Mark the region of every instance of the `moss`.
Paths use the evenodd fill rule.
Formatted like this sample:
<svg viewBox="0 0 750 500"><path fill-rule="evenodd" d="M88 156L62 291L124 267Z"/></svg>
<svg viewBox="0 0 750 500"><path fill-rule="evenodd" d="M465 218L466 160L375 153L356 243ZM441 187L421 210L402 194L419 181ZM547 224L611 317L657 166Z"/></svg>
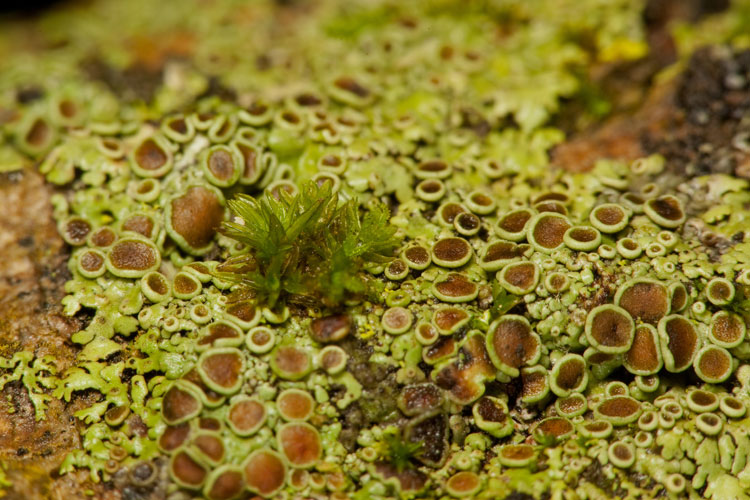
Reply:
<svg viewBox="0 0 750 500"><path fill-rule="evenodd" d="M424 442L413 442L405 440L401 435L400 431L397 429L392 432L385 432L383 436L382 446L381 444L383 458L389 463L400 473L406 469L414 467L413 460L420 455Z"/></svg>
<svg viewBox="0 0 750 500"><path fill-rule="evenodd" d="M231 259L217 267L220 276L245 286L254 293L256 301L273 308L279 300L314 304L318 302L332 308L338 307L343 299L365 294L369 291L361 270L370 262L383 262L390 258L398 243L394 236L395 230L388 225L389 211L381 204L375 204L360 218L355 199L339 205L339 197L326 182L322 187L310 182L301 186L299 192L292 196L282 189L277 197L269 192L258 201L246 195L230 202L231 209L242 219L242 223L228 222L224 223L224 234L246 245L250 252Z"/></svg>

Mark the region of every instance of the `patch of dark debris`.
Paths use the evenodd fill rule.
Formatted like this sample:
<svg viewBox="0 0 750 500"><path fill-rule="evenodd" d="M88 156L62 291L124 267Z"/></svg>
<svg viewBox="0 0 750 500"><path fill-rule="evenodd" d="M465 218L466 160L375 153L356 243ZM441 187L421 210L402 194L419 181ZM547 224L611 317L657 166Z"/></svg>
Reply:
<svg viewBox="0 0 750 500"><path fill-rule="evenodd" d="M613 479L607 477L601 465L598 461L594 461L582 471L581 475L583 479L592 484L595 485L605 493L608 498L615 498L616 496L613 488L614 484Z"/></svg>
<svg viewBox="0 0 750 500"><path fill-rule="evenodd" d="M713 46L697 50L690 59L687 67L680 79L674 98L675 110L671 113L665 134L655 137L644 133L641 139L644 150L650 153L661 153L667 160L667 171L672 174L691 177L715 173L722 173L750 179L750 50L736 50L723 46Z"/></svg>
<svg viewBox="0 0 750 500"><path fill-rule="evenodd" d="M82 69L89 79L101 81L125 101L132 101L141 100L145 102L150 102L159 86L163 83L161 71L151 69L141 65L135 65L121 70L106 63L99 59L93 58L82 64Z"/></svg>
<svg viewBox="0 0 750 500"><path fill-rule="evenodd" d="M342 415L342 431L339 437L340 442L350 451L354 449L360 429L369 427L375 423L380 423L392 421L400 416L396 402L399 387L395 379L395 367L369 361L369 357L373 353L372 348L363 341L350 336L339 345L347 352L349 359L347 369L363 387L362 396L356 401L349 405ZM331 398L335 400L339 392L342 397L345 389L341 387L334 390Z"/></svg>

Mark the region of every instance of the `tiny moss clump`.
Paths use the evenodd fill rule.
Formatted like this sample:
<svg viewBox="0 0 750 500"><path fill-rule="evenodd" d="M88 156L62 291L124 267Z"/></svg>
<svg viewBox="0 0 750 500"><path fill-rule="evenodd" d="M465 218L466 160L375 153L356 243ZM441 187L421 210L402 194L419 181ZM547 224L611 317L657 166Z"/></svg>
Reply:
<svg viewBox="0 0 750 500"><path fill-rule="evenodd" d="M381 454L384 460L394 467L399 474L408 468L416 467L413 461L419 454L423 447L423 442L410 442L405 440L401 435L401 431L397 430L392 432L384 432L381 446L382 450Z"/></svg>
<svg viewBox="0 0 750 500"><path fill-rule="evenodd" d="M229 203L233 211L241 218L241 222L224 222L224 234L247 246L249 253L231 258L216 268L220 276L249 288L257 302L274 308L279 300L313 305L320 303L329 308L337 308L345 298L350 299L363 296L368 290L366 278L362 273L366 264L387 261L398 246L394 227L389 225L390 212L382 203L374 203L360 218L358 203L354 199L339 204L339 197L327 182L319 186L312 181L302 185L295 196L282 189L274 193L266 192L259 201L244 194Z"/></svg>

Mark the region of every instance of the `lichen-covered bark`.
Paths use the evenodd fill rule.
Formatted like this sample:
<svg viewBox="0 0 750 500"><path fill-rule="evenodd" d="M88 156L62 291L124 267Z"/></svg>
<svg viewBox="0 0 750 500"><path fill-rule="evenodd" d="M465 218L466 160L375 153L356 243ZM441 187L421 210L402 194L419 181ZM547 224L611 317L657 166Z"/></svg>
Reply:
<svg viewBox="0 0 750 500"><path fill-rule="evenodd" d="M0 199L4 208L0 220L0 333L0 348L4 357L11 357L15 351L30 350L38 356L53 355L59 372L72 364L76 350L69 342L70 335L82 328L82 319L64 317L60 302L64 295L64 283L70 277L67 269L68 249L58 234L49 198L53 191L32 168L0 175ZM62 477L57 476L56 471L66 453L81 444L73 413L91 403L91 397L76 398L69 404L56 400L51 401L46 419L38 422L26 388L19 382L11 382L5 389L0 400L0 460L7 466L7 476L12 485L6 492L7 499L85 498L83 491L91 486L87 481L87 474L83 471Z"/></svg>
<svg viewBox="0 0 750 500"><path fill-rule="evenodd" d="M621 65L591 67L591 79L611 98L614 114L577 132L577 103L572 103L572 113L563 112L556 123L570 132L568 140L556 147L551 156L555 165L571 171L587 171L600 158L631 160L656 152L666 157L669 175L679 178L708 173L724 173L750 178L749 128L742 118L750 107L747 97L750 77L750 52L715 48L698 51L687 63L685 72L667 83L654 84L654 75L677 57L665 26L672 17L692 18L711 9L701 2L650 2L645 14L652 54L642 60ZM86 325L88 318L83 314L70 318L62 314L63 285L69 277L67 266L69 251L57 232L49 199L54 191L32 167L0 176L0 310L0 356L10 358L17 351L31 351L38 357L53 355L58 373L73 365L78 350L70 341L70 336ZM6 491L6 498L86 498L90 492L97 498L159 498L163 490L132 490L124 471L105 483L92 484L85 469L62 476L56 472L66 453L80 447L79 430L86 427L72 415L100 399L99 393L79 392L70 403L52 399L44 421L36 421L34 408L22 383L13 381L0 394L0 457L11 485ZM146 35L132 42L131 49L139 55L138 64L119 72L96 58L83 63L87 77L103 83L126 101L151 100L161 84L166 62L192 56L194 41L189 35L179 34L156 40ZM343 428L338 440L351 452L360 430L382 422L404 423L395 404L397 395L396 370L370 362L367 347L352 340L341 345L350 357L349 369L364 389L363 396L340 414ZM481 115L469 109L464 114L465 127L483 138L490 126ZM622 492L604 478L599 468L591 466L581 475L613 495ZM213 77L204 93L233 101L238 96ZM600 294L589 298L588 309L612 299L607 276L599 276ZM518 380L505 387L493 382L487 384L487 393L508 393L514 401ZM39 97L36 88L19 90L18 101L31 102ZM293 16L294 8L282 8L278 17L280 23ZM329 392L334 400L346 391L334 385ZM509 498L520 499L532 498L524 493L512 493ZM0 126L7 118L0 107ZM268 62L259 58L257 64L260 69Z"/></svg>

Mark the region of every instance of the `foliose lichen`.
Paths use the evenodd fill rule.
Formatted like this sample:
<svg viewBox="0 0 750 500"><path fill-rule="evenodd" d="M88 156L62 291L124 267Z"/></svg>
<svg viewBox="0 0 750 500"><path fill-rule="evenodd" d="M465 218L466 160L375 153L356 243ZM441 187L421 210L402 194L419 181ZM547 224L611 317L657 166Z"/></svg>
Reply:
<svg viewBox="0 0 750 500"><path fill-rule="evenodd" d="M65 314L91 313L89 324L70 338L81 347L75 365L58 374L51 361L24 351L0 362L0 387L17 380L27 388L39 419L51 397L69 401L82 391L97 392L99 400L74 415L81 421L81 447L68 454L59 471L89 468L91 481L110 481L121 468L153 467L164 456L172 494L188 491L212 499L231 499L247 492L269 498L505 497L510 494L645 497L747 498L750 485L748 426L750 340L746 334L750 299L749 182L720 173L681 180L662 175L665 160L656 154L630 163L604 158L588 173L570 173L549 166L548 152L564 135L550 124L563 99L579 96L584 63L638 57L645 51L638 3L536 1L493 4L428 1L398 5L327 2L289 33L275 33L257 19L272 19L273 2L259 3L229 31L216 34L211 27L244 9L221 1L199 22L187 6L161 17L152 1L127 2L119 34L100 28L84 10L71 26L51 17L46 37L70 42L29 64L23 56L1 57L0 100L0 167L34 160L49 182L64 187L52 200L61 235L71 248ZM163 73L152 86L119 88L96 72L124 74L148 64L152 49L128 51L119 43L123 33L137 33L158 27ZM20 90L33 83L39 91L33 100L20 99ZM95 39L101 60L83 61Z"/></svg>

